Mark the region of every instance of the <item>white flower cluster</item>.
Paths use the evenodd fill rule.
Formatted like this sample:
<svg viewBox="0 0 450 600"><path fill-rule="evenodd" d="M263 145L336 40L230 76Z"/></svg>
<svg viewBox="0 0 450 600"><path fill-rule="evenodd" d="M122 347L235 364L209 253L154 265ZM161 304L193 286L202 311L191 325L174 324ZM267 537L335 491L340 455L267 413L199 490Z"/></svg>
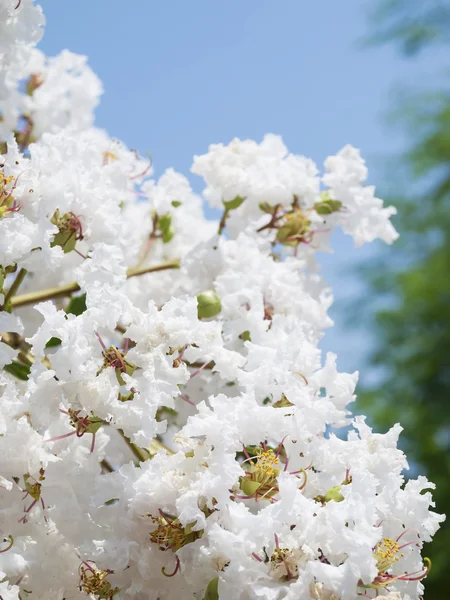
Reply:
<svg viewBox="0 0 450 600"><path fill-rule="evenodd" d="M420 555L444 518L432 511L431 484L423 477L404 483L405 456L397 447L400 425L383 435L373 433L362 416L352 417L347 405L355 400L356 374L338 373L334 354L322 359L318 344L331 320L326 314L333 298L318 273L314 254L327 249L331 232L339 226L359 244L379 237L390 244L398 236L388 218L393 214L364 182L367 170L357 150L348 147L326 161L323 177L310 159L289 154L279 137L269 135L261 142L233 140L228 146L214 145L205 156L196 157L192 171L206 180L204 199L224 212L220 223L204 218L202 198L193 193L186 178L170 170L153 182L150 163L90 124L102 87L82 57L67 52L48 60L34 46L40 36L43 12L30 0L0 0L0 547L0 598L4 600L122 599L151 600L355 600L378 597L387 600L419 600L430 563Z"/></svg>

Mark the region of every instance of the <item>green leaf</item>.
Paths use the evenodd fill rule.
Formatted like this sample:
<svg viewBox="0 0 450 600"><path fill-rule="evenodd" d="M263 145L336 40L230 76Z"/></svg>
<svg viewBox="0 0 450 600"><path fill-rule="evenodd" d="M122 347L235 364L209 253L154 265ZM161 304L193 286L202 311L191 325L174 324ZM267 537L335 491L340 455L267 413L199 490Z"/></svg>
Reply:
<svg viewBox="0 0 450 600"><path fill-rule="evenodd" d="M63 249L64 253L68 253L75 249L76 243L76 234L71 231L63 231L56 234L51 244L51 247L59 246Z"/></svg>
<svg viewBox="0 0 450 600"><path fill-rule="evenodd" d="M86 306L86 294L79 295L81 296L72 297L66 309L66 313L71 314L78 316L85 312L87 307Z"/></svg>
<svg viewBox="0 0 450 600"><path fill-rule="evenodd" d="M119 498L114 498L109 500L104 503L107 506L109 506L114 504L118 502L119 502Z"/></svg>
<svg viewBox="0 0 450 600"><path fill-rule="evenodd" d="M274 210L275 207L266 202L262 202L264 203L260 203L259 206L260 210L266 213L272 214Z"/></svg>
<svg viewBox="0 0 450 600"><path fill-rule="evenodd" d="M182 202L177 200L173 200L171 203L173 207L177 208L178 207L182 205Z"/></svg>
<svg viewBox="0 0 450 600"><path fill-rule="evenodd" d="M172 240L174 236L174 232L173 229L169 229L169 230L163 233L162 238L163 243L168 243Z"/></svg>
<svg viewBox="0 0 450 600"><path fill-rule="evenodd" d="M215 292L210 290L197 295L198 309L198 318L200 319L213 317L221 312L221 303L220 299Z"/></svg>
<svg viewBox="0 0 450 600"><path fill-rule="evenodd" d="M166 231L170 229L172 220L170 213L166 213L168 214L160 215L158 218L158 226L159 230L163 233Z"/></svg>
<svg viewBox="0 0 450 600"><path fill-rule="evenodd" d="M27 381L30 373L30 366L24 364L17 361L13 361L13 362L9 364L4 366L4 370L19 379L23 381Z"/></svg>
<svg viewBox="0 0 450 600"><path fill-rule="evenodd" d="M158 227L162 235L163 243L168 243L172 240L174 236L174 232L172 228L172 218L169 212L167 214L158 217Z"/></svg>
<svg viewBox="0 0 450 600"><path fill-rule="evenodd" d="M203 600L219 600L218 587L219 581L219 577L216 577L210 581L206 589L205 594L203 598Z"/></svg>
<svg viewBox="0 0 450 600"><path fill-rule="evenodd" d="M95 416L90 416L92 417L88 417L89 424L86 430L88 432L93 434L98 432L98 431L102 426L104 423L103 419L100 418Z"/></svg>
<svg viewBox="0 0 450 600"><path fill-rule="evenodd" d="M235 198L229 201L223 201L223 204L226 210L228 211L236 209L241 206L241 204L245 201L245 197L237 196Z"/></svg>
<svg viewBox="0 0 450 600"><path fill-rule="evenodd" d="M45 348L50 348L59 346L62 342L61 339L60 339L56 337L53 337L46 343Z"/></svg>
<svg viewBox="0 0 450 600"><path fill-rule="evenodd" d="M239 337L244 341L250 341L251 343L251 336L250 331L246 330L248 331L244 331Z"/></svg>

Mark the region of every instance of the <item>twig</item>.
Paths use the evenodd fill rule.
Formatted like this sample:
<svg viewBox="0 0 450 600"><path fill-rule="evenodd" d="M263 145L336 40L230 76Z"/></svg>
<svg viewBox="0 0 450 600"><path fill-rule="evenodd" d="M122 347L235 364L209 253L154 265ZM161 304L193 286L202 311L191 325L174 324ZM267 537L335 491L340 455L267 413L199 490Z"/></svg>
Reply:
<svg viewBox="0 0 450 600"><path fill-rule="evenodd" d="M80 286L75 282L61 286L12 297L11 300L12 307L15 308L37 303L43 301L68 296L80 290ZM127 278L139 276L148 273L156 272L171 269L178 269L180 265L179 260L174 260L156 265L137 268L133 267L127 270ZM21 281L17 284L20 285ZM11 289L7 295L10 293Z"/></svg>
<svg viewBox="0 0 450 600"><path fill-rule="evenodd" d="M5 296L3 305L2 310L6 308L10 300L12 300L18 290L24 279L27 273L27 269L21 268L14 281L11 285Z"/></svg>

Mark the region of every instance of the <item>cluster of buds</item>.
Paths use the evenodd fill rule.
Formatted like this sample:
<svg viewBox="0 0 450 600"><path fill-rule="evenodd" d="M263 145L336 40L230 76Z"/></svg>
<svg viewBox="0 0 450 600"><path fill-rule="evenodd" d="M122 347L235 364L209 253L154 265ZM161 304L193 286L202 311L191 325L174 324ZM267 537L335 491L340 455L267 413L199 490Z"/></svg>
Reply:
<svg viewBox="0 0 450 600"><path fill-rule="evenodd" d="M286 246L297 247L300 243L308 244L312 241L315 231L311 229L312 221L310 215L313 210L319 215L324 216L340 211L343 205L340 201L330 198L328 193L325 192L321 194L321 200L315 203L313 208L308 209L300 205L299 198L295 195L290 209L286 210L279 204L272 206L268 203L264 202L259 205L260 210L265 213L270 215L270 221L257 230L261 232L269 229L276 230L276 242Z"/></svg>

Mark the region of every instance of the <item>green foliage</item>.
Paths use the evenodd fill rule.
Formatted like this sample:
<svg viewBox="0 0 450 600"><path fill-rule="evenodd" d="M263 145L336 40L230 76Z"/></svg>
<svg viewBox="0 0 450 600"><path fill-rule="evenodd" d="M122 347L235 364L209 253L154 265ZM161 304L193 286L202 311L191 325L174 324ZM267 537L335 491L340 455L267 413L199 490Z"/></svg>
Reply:
<svg viewBox="0 0 450 600"><path fill-rule="evenodd" d="M172 226L172 218L170 213L158 216L158 227L161 233L163 243L169 243L173 239L174 233Z"/></svg>
<svg viewBox="0 0 450 600"><path fill-rule="evenodd" d="M53 337L49 339L49 340L46 344L45 348L52 348L61 345L61 339L60 339L56 337Z"/></svg>
<svg viewBox="0 0 450 600"><path fill-rule="evenodd" d="M81 296L72 297L66 309L66 313L71 314L78 316L82 314L82 313L86 311L86 294L79 295Z"/></svg>
<svg viewBox="0 0 450 600"><path fill-rule="evenodd" d="M229 201L223 201L224 206L227 211L233 210L239 208L244 201L245 201L245 197L236 196L235 198Z"/></svg>
<svg viewBox="0 0 450 600"><path fill-rule="evenodd" d="M24 381L28 380L28 377L30 373L30 366L17 361L13 361L13 362L9 364L4 366L4 370L20 380Z"/></svg>
<svg viewBox="0 0 450 600"><path fill-rule="evenodd" d="M407 55L414 55L433 42L450 42L450 4L448 0L434 0L430 2L423 0L382 0L373 3L375 7L372 12L373 34L368 41L372 43L394 42L400 45L401 51Z"/></svg>
<svg viewBox="0 0 450 600"><path fill-rule="evenodd" d="M401 232L400 241L374 266L368 277L379 307L381 297L383 308L376 313L375 332L376 349L373 355L373 362L383 374L379 383L362 391L361 403L379 427L387 428L399 420L405 429L401 441L411 463L411 478L423 471L437 487L433 494L437 513L449 512L450 482L450 158L450 94L444 90L431 94L419 94L402 100L396 113L396 119L400 114L409 134L410 147L397 163L397 173L391 179L392 187L402 191L404 197L393 196L387 200L396 205L399 212L395 225ZM450 1L428 3L418 0L384 0L376 15L374 40L380 42L391 41L400 42L404 51L411 54L430 42L449 41ZM425 600L440 600L448 596L447 571L450 528L447 520L423 554L432 558L433 567L425 582Z"/></svg>

